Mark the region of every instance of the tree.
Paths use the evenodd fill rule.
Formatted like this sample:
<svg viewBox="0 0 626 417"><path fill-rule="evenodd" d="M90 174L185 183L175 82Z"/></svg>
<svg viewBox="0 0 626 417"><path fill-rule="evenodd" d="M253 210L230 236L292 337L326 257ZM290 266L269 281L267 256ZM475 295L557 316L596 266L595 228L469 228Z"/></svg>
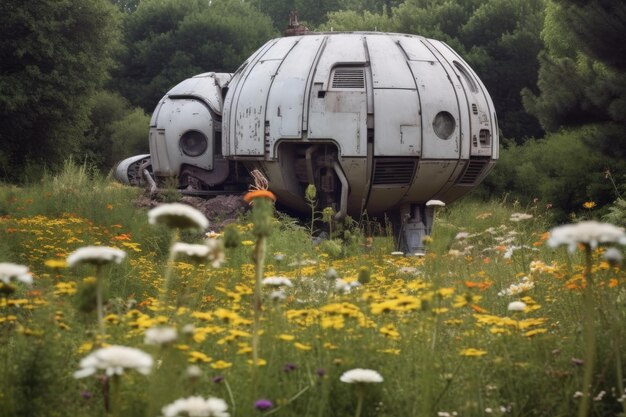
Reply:
<svg viewBox="0 0 626 417"><path fill-rule="evenodd" d="M276 34L268 17L260 13L249 4L236 0L214 0L210 2L197 0L143 0L135 12L127 16L124 32L126 49L121 58L119 67L115 72L115 81L111 84L133 104L151 112L156 104L169 89L181 81L199 73L210 71L221 72L233 72L251 53Z"/></svg>
<svg viewBox="0 0 626 417"><path fill-rule="evenodd" d="M119 12L108 0L5 0L0 5L0 140L2 147L0 154L3 170L0 176L14 181L19 178L27 165L42 168L56 166L69 155L76 151L88 122L89 100L94 91L102 84L112 63L112 55L117 43Z"/></svg>
<svg viewBox="0 0 626 417"><path fill-rule="evenodd" d="M542 36L546 46L541 55L541 64L538 83L539 94L535 95L529 91L524 91L524 103L529 112L537 116L545 129L552 132L564 128L581 127L594 124L597 133L586 138L590 152L601 154L607 165L625 160L626 150L624 143L626 135L626 63L624 43L620 40L626 31L626 5L622 2L613 2L601 0L561 0L549 2ZM621 170L626 169L622 163Z"/></svg>

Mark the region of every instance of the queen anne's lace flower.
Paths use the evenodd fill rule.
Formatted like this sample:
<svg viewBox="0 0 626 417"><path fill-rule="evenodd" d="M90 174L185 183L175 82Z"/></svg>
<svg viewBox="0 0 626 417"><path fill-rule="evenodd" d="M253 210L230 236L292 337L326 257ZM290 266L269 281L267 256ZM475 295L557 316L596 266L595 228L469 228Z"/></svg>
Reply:
<svg viewBox="0 0 626 417"><path fill-rule="evenodd" d="M426 202L426 206L431 207L429 206L439 207L443 207L446 205L443 201L437 200L430 200Z"/></svg>
<svg viewBox="0 0 626 417"><path fill-rule="evenodd" d="M280 286L293 287L291 280L285 277L279 276L271 276L273 277L268 277L263 279L262 282L264 285L280 287Z"/></svg>
<svg viewBox="0 0 626 417"><path fill-rule="evenodd" d="M198 210L188 205L177 203L172 203L168 204L164 204L154 208L148 212L149 223L154 225L159 224L172 228L177 228L181 229L192 228L204 230L209 227L209 222L205 215Z"/></svg>
<svg viewBox="0 0 626 417"><path fill-rule="evenodd" d="M158 345L162 345L170 343L176 340L178 336L176 328L170 327L153 327L146 330L145 334L144 343L147 344Z"/></svg>
<svg viewBox="0 0 626 417"><path fill-rule="evenodd" d="M624 229L608 223L602 223L595 221L584 221L579 223L560 226L551 230L550 237L547 242L549 246L554 247L563 245L567 245L570 252L574 252L578 243L589 245L590 249L595 249L599 244L608 243L616 243L626 245L626 234Z"/></svg>
<svg viewBox="0 0 626 417"><path fill-rule="evenodd" d="M0 279L3 283L8 285L12 279L14 279L26 284L30 285L33 283L33 279L28 267L26 266L13 263L8 263L2 262L0 265Z"/></svg>
<svg viewBox="0 0 626 417"><path fill-rule="evenodd" d="M181 254L186 255L192 258L200 260L207 258L209 254L209 248L207 245L197 244L190 244L181 242L177 242L172 246L171 251L176 254Z"/></svg>
<svg viewBox="0 0 626 417"><path fill-rule="evenodd" d="M107 376L118 375L123 374L125 369L133 369L145 375L149 374L153 365L153 358L148 354L138 349L124 346L113 345L96 350L81 360L79 365L81 369L74 373L74 378L83 378L94 374L99 370L104 370Z"/></svg>
<svg viewBox="0 0 626 417"><path fill-rule="evenodd" d="M84 263L96 265L103 265L112 262L119 264L125 258L126 254L125 252L117 248L101 246L86 246L78 249L71 253L67 258L67 264L71 267Z"/></svg>
<svg viewBox="0 0 626 417"><path fill-rule="evenodd" d="M383 378L377 371L368 369L357 368L345 372L340 378L340 382L351 383L379 383L383 382Z"/></svg>
<svg viewBox="0 0 626 417"><path fill-rule="evenodd" d="M509 303L507 309L510 311L523 311L525 310L527 306L524 302L520 301L514 301Z"/></svg>
<svg viewBox="0 0 626 417"><path fill-rule="evenodd" d="M183 417L229 417L229 413L227 411L227 405L225 401L221 399L213 397L206 399L199 396L191 396L187 398L181 398L162 408L163 417Z"/></svg>

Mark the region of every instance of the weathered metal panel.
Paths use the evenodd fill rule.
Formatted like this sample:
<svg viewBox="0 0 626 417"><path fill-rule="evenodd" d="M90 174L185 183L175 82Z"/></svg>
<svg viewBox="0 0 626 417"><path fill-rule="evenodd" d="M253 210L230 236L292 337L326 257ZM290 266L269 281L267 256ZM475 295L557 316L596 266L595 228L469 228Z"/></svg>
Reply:
<svg viewBox="0 0 626 417"><path fill-rule="evenodd" d="M419 164L416 176L409 190L402 200L402 202L411 202L420 201L425 202L431 199L445 187L448 179L452 176L457 166L457 161L427 161L421 160Z"/></svg>
<svg viewBox="0 0 626 417"><path fill-rule="evenodd" d="M458 159L460 155L460 142L461 138L459 108L454 86L448 78L444 69L439 62L411 61L409 63L416 81L420 98L422 117L422 159ZM445 139L438 137L435 133L433 124L438 112L449 112L453 118L455 125L451 134Z"/></svg>
<svg viewBox="0 0 626 417"><path fill-rule="evenodd" d="M328 91L323 98L318 98L315 108L311 108L309 119L308 139L331 139L337 142L342 156L346 157L355 156L365 157L367 153L366 143L367 139L367 103L365 91Z"/></svg>
<svg viewBox="0 0 626 417"><path fill-rule="evenodd" d="M157 155L156 162L153 162L153 167L157 168L157 175L169 175L178 174L178 170L181 164L187 163L208 170L213 169L213 123L211 114L206 106L200 101L193 99L166 99L161 107L156 124L156 129L151 129L150 142L151 153ZM204 153L195 157L188 156L183 153L179 144L180 137L189 130L197 130L206 136L209 145Z"/></svg>
<svg viewBox="0 0 626 417"><path fill-rule="evenodd" d="M323 38L320 36L302 37L286 56L274 78L268 99L266 119L269 123L268 149L270 158L274 156L274 143L281 138L300 138L302 134L302 123L306 92L309 84L312 67Z"/></svg>
<svg viewBox="0 0 626 417"><path fill-rule="evenodd" d="M408 59L412 61L429 61L434 62L436 60L432 53L422 42L423 38L414 36L397 36L396 41L397 39L398 44L404 51Z"/></svg>
<svg viewBox="0 0 626 417"><path fill-rule="evenodd" d="M231 111L235 118L234 123L234 130L231 125L231 135L230 140L234 142L234 154L240 156L260 156L264 154L265 118L266 99L271 86L272 80L281 62L280 60L261 60L254 65L254 76L248 77L243 81L245 88L241 89Z"/></svg>
<svg viewBox="0 0 626 417"><path fill-rule="evenodd" d="M277 38L269 41L260 48L234 73L223 105L224 117L222 121L222 129L224 137L222 149L223 155L228 156L235 155L237 150L236 141L237 111L237 107L240 94L245 84L246 77L248 77L258 61L262 57L275 45L280 41Z"/></svg>
<svg viewBox="0 0 626 417"><path fill-rule="evenodd" d="M392 88L415 89L415 82L408 65L406 61L406 57L393 38L383 35L366 35L366 42L370 60L373 88Z"/></svg>
<svg viewBox="0 0 626 417"><path fill-rule="evenodd" d="M330 72L335 66L340 65L365 64L367 60L365 53L362 34L335 34L331 35L326 35L325 48L318 62L314 77L314 83L322 83L322 89L327 91L330 78Z"/></svg>
<svg viewBox="0 0 626 417"><path fill-rule="evenodd" d="M436 47L439 52L451 63L454 71L463 84L468 95L468 101L470 106L469 111L471 122L471 133L469 136L472 156L492 156L493 159L497 159L499 155L499 134L495 109L490 96L479 78L467 63L454 51L446 44L442 42L434 40L429 40L429 43ZM485 129L490 131L491 137L489 143L481 143L480 138L480 131Z"/></svg>
<svg viewBox="0 0 626 417"><path fill-rule="evenodd" d="M375 134L374 145L374 155L379 156L419 156L421 152L421 120L419 108L419 98L416 90L384 89L374 89L374 130Z"/></svg>

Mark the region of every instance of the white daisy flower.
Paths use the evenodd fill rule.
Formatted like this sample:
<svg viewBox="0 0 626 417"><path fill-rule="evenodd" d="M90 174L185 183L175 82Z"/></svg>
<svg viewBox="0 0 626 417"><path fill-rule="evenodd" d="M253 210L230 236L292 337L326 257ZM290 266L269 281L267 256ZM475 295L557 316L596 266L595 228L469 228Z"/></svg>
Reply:
<svg viewBox="0 0 626 417"><path fill-rule="evenodd" d="M153 327L146 330L145 333L144 343L154 345L163 345L168 344L176 340L178 336L176 328L162 326L164 327Z"/></svg>
<svg viewBox="0 0 626 417"><path fill-rule="evenodd" d="M383 378L377 371L368 369L357 368L344 372L340 379L341 382L350 383L379 383L383 382Z"/></svg>
<svg viewBox="0 0 626 417"><path fill-rule="evenodd" d="M32 274L29 272L29 268L26 266L13 263L3 262L0 265L0 281L8 285L12 279L19 281L28 285L31 285L33 282Z"/></svg>
<svg viewBox="0 0 626 417"><path fill-rule="evenodd" d="M82 247L74 251L67 257L66 262L70 268L83 263L95 265L103 265L112 262L119 264L125 258L126 254L124 251L116 248L103 246L85 246L87 247Z"/></svg>
<svg viewBox="0 0 626 417"><path fill-rule="evenodd" d="M595 221L585 221L578 223L559 226L551 230L550 237L547 242L550 247L555 247L567 244L569 252L574 252L578 243L586 244L594 250L599 244L606 243L617 243L622 245L626 245L626 233L624 229L608 223L602 223Z"/></svg>
<svg viewBox="0 0 626 417"><path fill-rule="evenodd" d="M209 222L205 215L198 210L188 205L179 203L172 203L168 204L163 204L152 209L148 213L149 223L153 225L161 224L171 228L178 228L183 229L188 228L204 230L209 227Z"/></svg>
<svg viewBox="0 0 626 417"><path fill-rule="evenodd" d="M168 405L162 408L163 417L229 417L229 413L227 411L228 406L224 400L218 398L212 397L205 399L199 396L192 396L179 399Z"/></svg>
<svg viewBox="0 0 626 417"><path fill-rule="evenodd" d="M125 369L133 369L145 375L149 374L154 362L152 357L148 354L138 349L124 346L114 345L96 350L81 360L79 365L81 369L74 373L75 378L83 378L94 374L99 370L104 370L107 376L118 375L123 374Z"/></svg>

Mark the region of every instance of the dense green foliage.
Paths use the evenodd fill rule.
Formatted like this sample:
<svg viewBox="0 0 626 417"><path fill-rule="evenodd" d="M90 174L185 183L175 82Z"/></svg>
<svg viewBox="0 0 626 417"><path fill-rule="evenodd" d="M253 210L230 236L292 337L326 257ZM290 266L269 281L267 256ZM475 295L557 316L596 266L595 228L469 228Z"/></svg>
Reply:
<svg viewBox="0 0 626 417"><path fill-rule="evenodd" d="M29 171L41 171L44 166L55 167L68 155L80 148L84 130L88 125L89 101L95 91L103 82L112 63L112 53L118 45L118 32L119 16L117 10L106 0L61 0L27 1L7 0L0 4L0 142L2 146L0 153L1 176L15 180L22 178Z"/></svg>
<svg viewBox="0 0 626 417"><path fill-rule="evenodd" d="M171 0L163 1L143 0L135 12L126 19L124 33L126 51L121 55L119 68L115 71L112 83L133 104L142 106L146 111L152 111L160 98L174 85L192 75L208 71L223 72L232 72L255 50L266 40L276 35L268 18L249 5L238 0L216 0L211 2L196 0Z"/></svg>

